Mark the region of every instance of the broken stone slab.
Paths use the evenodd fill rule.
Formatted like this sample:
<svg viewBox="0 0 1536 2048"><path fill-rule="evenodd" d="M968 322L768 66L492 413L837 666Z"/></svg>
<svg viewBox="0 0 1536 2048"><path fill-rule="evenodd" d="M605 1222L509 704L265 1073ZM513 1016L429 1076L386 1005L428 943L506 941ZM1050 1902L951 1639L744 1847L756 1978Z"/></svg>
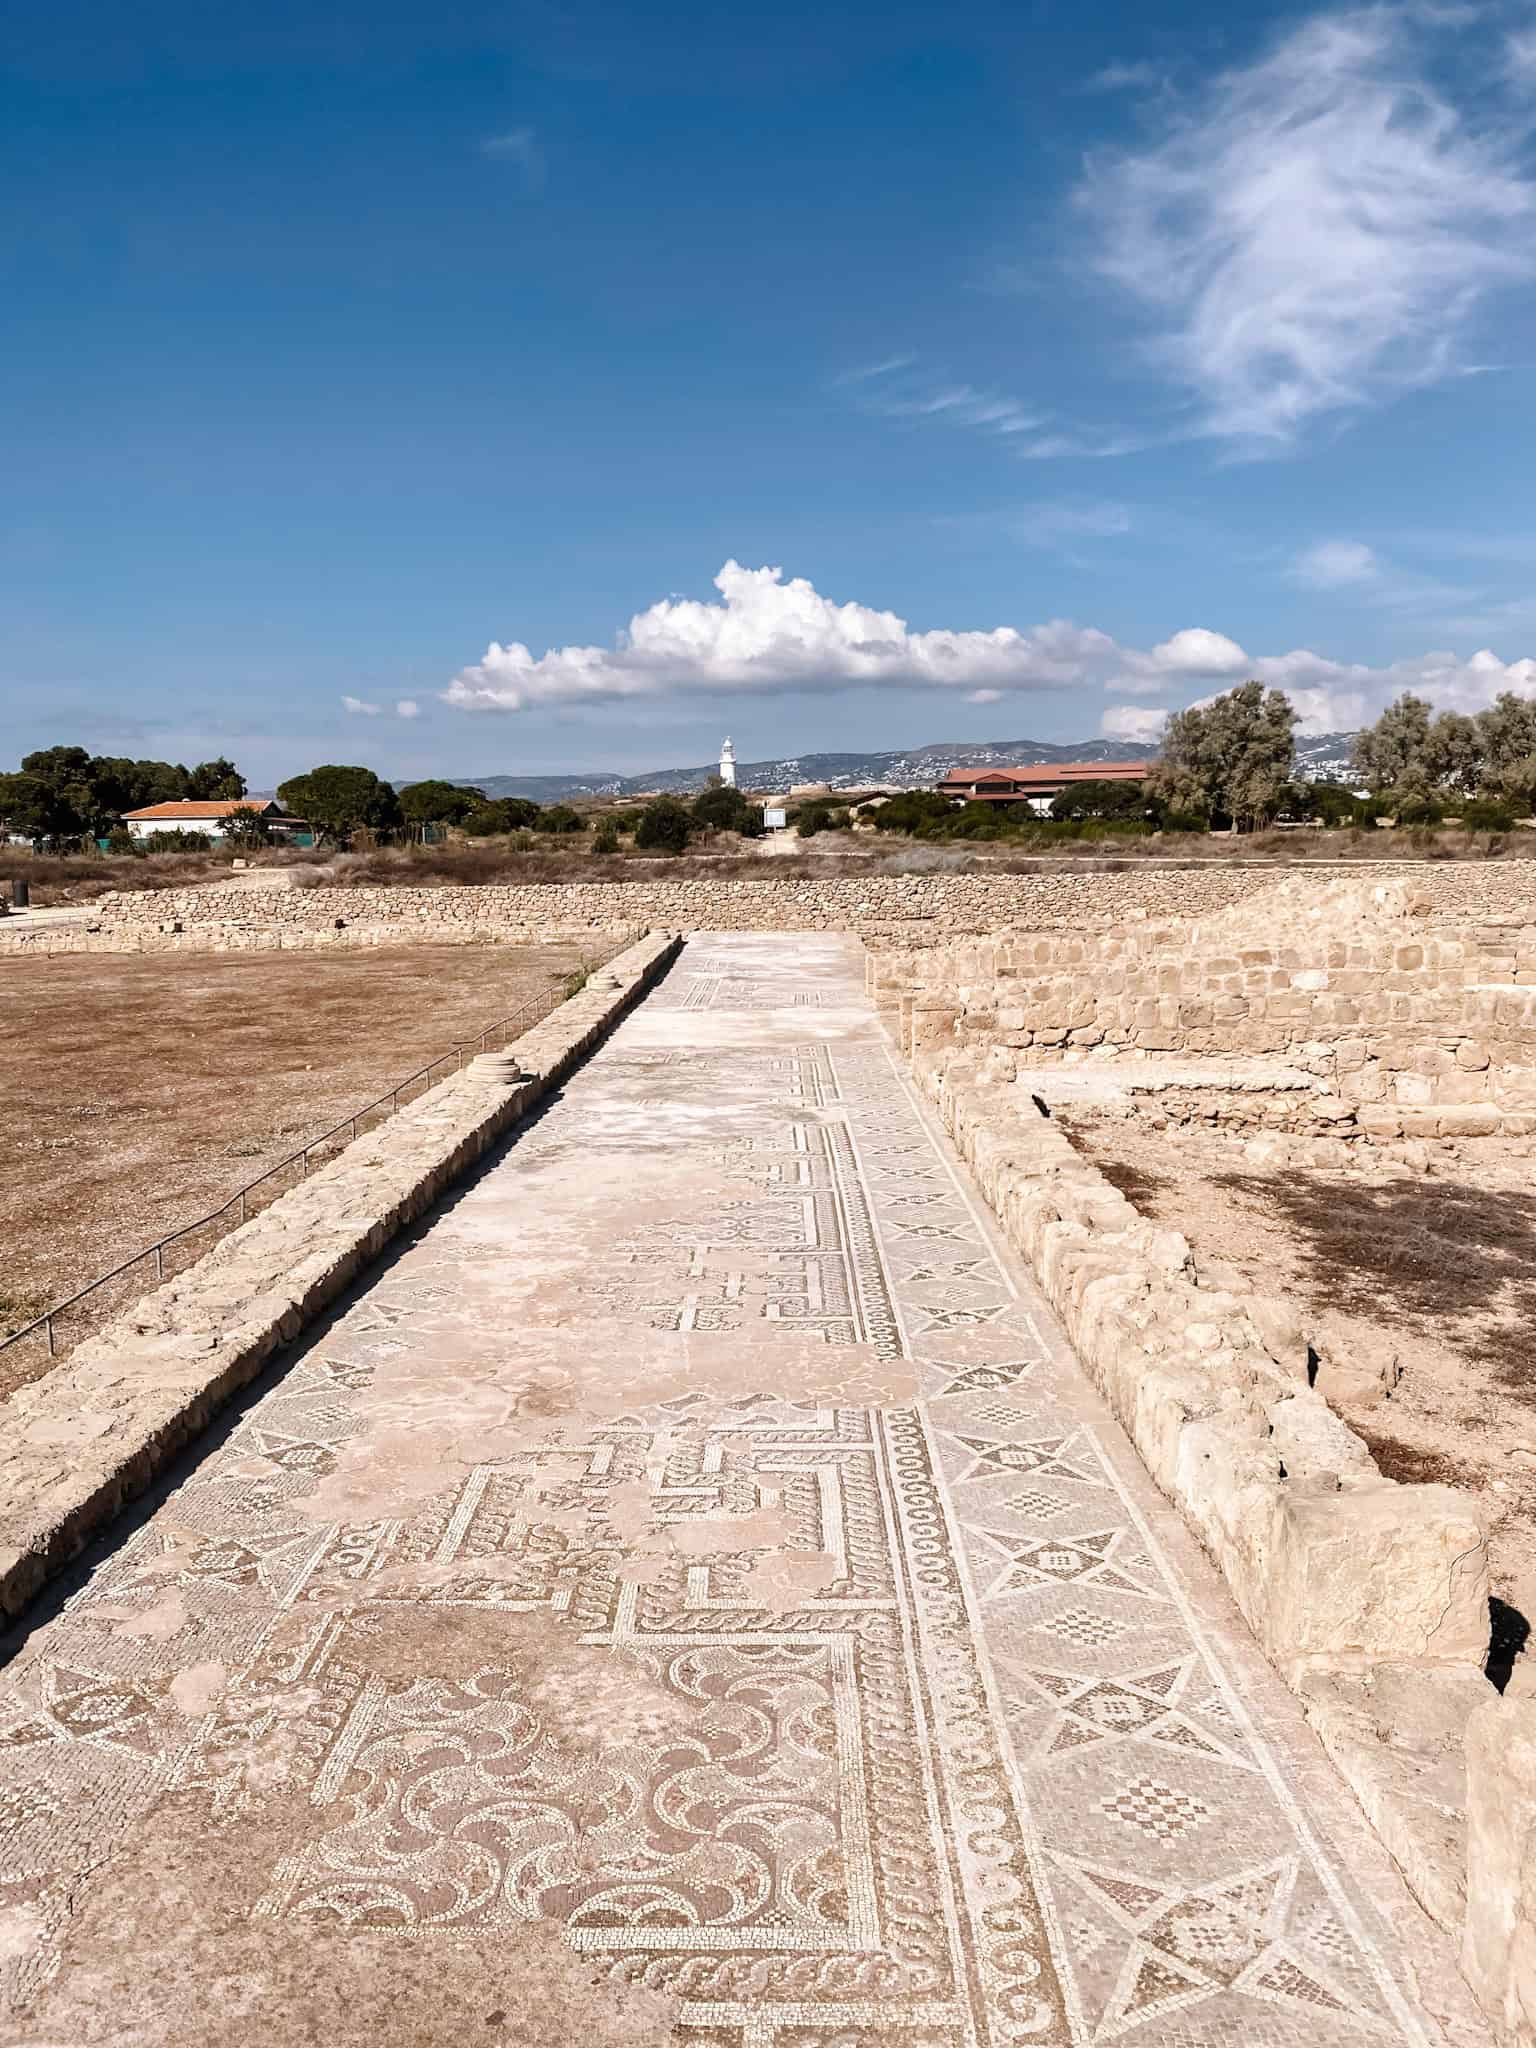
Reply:
<svg viewBox="0 0 1536 2048"><path fill-rule="evenodd" d="M1443 1929L1459 1938L1467 1906L1468 1848L1466 1734L1473 1715L1495 1695L1485 1676L1469 1668L1441 1668L1404 1664L1377 1666L1367 1673L1309 1672L1301 1676L1297 1689L1310 1722L1422 1905Z"/></svg>
<svg viewBox="0 0 1536 2048"><path fill-rule="evenodd" d="M1489 1572L1486 1537L1480 1512L1468 1496L1443 1485L1402 1485L1383 1481L1328 1495L1282 1492L1271 1532L1266 1612L1262 1633L1271 1656L1289 1673L1315 1668L1360 1669L1379 1663L1415 1662L1483 1668L1489 1641Z"/></svg>
<svg viewBox="0 0 1536 2048"><path fill-rule="evenodd" d="M1536 2048L1536 1698L1506 1696L1484 1702L1468 1719L1465 1747L1468 1788L1468 1886L1461 1964L1475 1994L1492 2020L1501 2048Z"/></svg>
<svg viewBox="0 0 1536 2048"><path fill-rule="evenodd" d="M375 1131L366 1134L180 1274L76 1348L64 1364L11 1398L0 1453L0 1613L15 1613L190 1441L336 1295L570 1068L669 965L681 942L658 934L631 947L611 964L615 991L577 995L497 1059L510 1059L532 1078L513 1080L472 1063Z"/></svg>

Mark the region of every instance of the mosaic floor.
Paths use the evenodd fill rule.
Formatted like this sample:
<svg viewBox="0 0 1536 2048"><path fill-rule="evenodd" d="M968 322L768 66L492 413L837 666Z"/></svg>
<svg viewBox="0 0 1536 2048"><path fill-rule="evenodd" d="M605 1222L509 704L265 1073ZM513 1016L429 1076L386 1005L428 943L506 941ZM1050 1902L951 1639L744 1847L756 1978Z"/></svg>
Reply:
<svg viewBox="0 0 1536 2048"><path fill-rule="evenodd" d="M0 1683L0 2042L44 2048L296 2041L678 2042L709 2048L990 2048L1006 2043L1271 2048L1471 2041L1452 1967L1197 1554L1081 1376L1018 1262L1000 1251L864 1004L857 948L835 937L695 938L669 977L521 1137L419 1230L15 1649Z"/></svg>

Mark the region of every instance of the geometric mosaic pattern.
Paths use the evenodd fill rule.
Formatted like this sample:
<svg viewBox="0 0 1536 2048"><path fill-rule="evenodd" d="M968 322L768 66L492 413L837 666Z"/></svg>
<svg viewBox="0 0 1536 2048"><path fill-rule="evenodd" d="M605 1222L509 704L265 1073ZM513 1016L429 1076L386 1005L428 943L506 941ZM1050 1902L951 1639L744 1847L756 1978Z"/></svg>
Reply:
<svg viewBox="0 0 1536 2048"><path fill-rule="evenodd" d="M153 1831L167 1804L251 1843L275 1777L300 1817L263 1856L251 1920L444 1943L553 1921L592 1967L675 2000L675 2040L700 2048L965 2048L1110 2042L1255 2048L1442 2041L1405 1986L1436 1942L1227 1609L1213 1576L1159 1504L1015 1262L998 1250L864 1005L849 944L803 936L696 939L668 979L486 1173L424 1226L22 1648L0 1693L0 1906L30 1913L38 1938L0 1952L19 2028L69 1976L71 1915L101 1830Z"/></svg>

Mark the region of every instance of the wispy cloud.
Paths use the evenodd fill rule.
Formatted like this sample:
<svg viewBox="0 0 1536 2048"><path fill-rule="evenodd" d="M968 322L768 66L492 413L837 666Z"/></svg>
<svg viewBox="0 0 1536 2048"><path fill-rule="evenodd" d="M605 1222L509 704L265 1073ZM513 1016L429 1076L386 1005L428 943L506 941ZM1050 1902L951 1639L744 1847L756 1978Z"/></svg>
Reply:
<svg viewBox="0 0 1536 2048"><path fill-rule="evenodd" d="M1215 628L1191 625L1146 649L1125 646L1103 630L1060 619L1030 626L915 630L898 614L824 596L809 581L729 561L714 579L720 601L667 597L632 618L610 646L559 646L537 656L522 642L494 643L441 694L456 709L502 713L706 694L716 698L879 687L955 692L984 704L1014 693L1105 688L1121 697L1205 694L1253 675L1291 692L1306 730L1316 732L1358 724L1407 687L1453 709L1475 709L1502 689L1536 693L1536 659L1506 663L1486 648L1466 658L1439 651L1378 667L1337 661L1307 649L1257 656ZM1147 721L1153 709L1121 705L1115 715Z"/></svg>
<svg viewBox="0 0 1536 2048"><path fill-rule="evenodd" d="M1381 575L1381 564L1374 550L1364 543L1344 540L1331 540L1318 543L1302 551L1294 560L1291 571L1294 580L1314 589L1332 590L1369 584Z"/></svg>
<svg viewBox="0 0 1536 2048"><path fill-rule="evenodd" d="M1165 83L1165 75L1151 62L1139 61L1128 63L1112 63L1088 78L1082 88L1085 92L1102 93L1155 89Z"/></svg>
<svg viewBox="0 0 1536 2048"><path fill-rule="evenodd" d="M382 707L376 703L361 699L353 695L343 695L341 700L344 710L351 715L374 717L380 715Z"/></svg>
<svg viewBox="0 0 1536 2048"><path fill-rule="evenodd" d="M1149 311L1157 326L1151 356L1196 402L1189 429L1261 452L1282 449L1318 418L1376 404L1477 367L1468 350L1475 317L1492 291L1536 273L1536 189L1522 161L1529 111L1485 94L1458 108L1429 81L1438 37L1465 32L1465 21L1436 20L1419 7L1378 6L1317 16L1285 36L1255 64L1224 74L1168 112L1151 146L1091 160L1076 198L1095 239L1095 266Z"/></svg>
<svg viewBox="0 0 1536 2048"><path fill-rule="evenodd" d="M542 190L545 180L545 157L534 129L524 125L481 140L480 150L483 155L515 164L520 170L526 187L530 192Z"/></svg>
<svg viewBox="0 0 1536 2048"><path fill-rule="evenodd" d="M417 700L410 698L402 698L397 700L394 708L397 716L406 720L413 720L421 715L421 705Z"/></svg>
<svg viewBox="0 0 1536 2048"><path fill-rule="evenodd" d="M918 368L916 356L896 356L838 378L839 385L856 387L859 409L884 418L933 422L1009 436L1034 432L1044 425L1050 415L1021 400L965 382L945 380Z"/></svg>
<svg viewBox="0 0 1536 2048"><path fill-rule="evenodd" d="M1069 499L1037 502L1024 507L1010 517L1007 527L1012 536L1028 545L1049 547L1084 540L1113 538L1131 532L1134 521L1128 506L1109 500Z"/></svg>

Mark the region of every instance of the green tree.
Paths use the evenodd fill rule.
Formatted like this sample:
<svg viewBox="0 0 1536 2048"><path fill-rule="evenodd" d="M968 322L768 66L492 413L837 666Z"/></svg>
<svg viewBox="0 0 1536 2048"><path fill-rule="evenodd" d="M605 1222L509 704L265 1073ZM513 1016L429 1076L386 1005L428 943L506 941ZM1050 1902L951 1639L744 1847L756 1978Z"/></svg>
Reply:
<svg viewBox="0 0 1536 2048"><path fill-rule="evenodd" d="M620 851L620 835L616 819L611 814L603 816L595 828L591 851L598 855L614 855Z"/></svg>
<svg viewBox="0 0 1536 2048"><path fill-rule="evenodd" d="M232 762L223 756L200 764L186 774L186 797L202 801L220 801L244 797L248 791L246 781Z"/></svg>
<svg viewBox="0 0 1536 2048"><path fill-rule="evenodd" d="M762 810L746 798L740 790L724 784L716 778L691 804L691 814L695 825L704 830L731 831L750 839L763 836Z"/></svg>
<svg viewBox="0 0 1536 2048"><path fill-rule="evenodd" d="M1482 749L1484 779L1491 788L1527 799L1536 783L1536 698L1522 697L1508 690L1497 695L1493 704L1475 715Z"/></svg>
<svg viewBox="0 0 1536 2048"><path fill-rule="evenodd" d="M1066 787L1051 801L1050 817L1056 821L1145 819L1149 809L1149 802L1141 780L1088 780Z"/></svg>
<svg viewBox="0 0 1536 2048"><path fill-rule="evenodd" d="M82 834L78 816L45 777L28 772L0 774L0 822L8 832L29 839L35 844L53 844Z"/></svg>
<svg viewBox="0 0 1536 2048"><path fill-rule="evenodd" d="M1148 795L1170 812L1229 818L1239 830L1258 828L1276 813L1288 782L1294 753L1294 709L1283 693L1252 679L1208 703L1176 713L1168 720L1158 756L1144 784Z"/></svg>
<svg viewBox="0 0 1536 2048"><path fill-rule="evenodd" d="M1424 793L1433 787L1430 703L1407 691L1386 708L1375 723L1357 734L1353 746L1353 764L1372 789Z"/></svg>
<svg viewBox="0 0 1536 2048"><path fill-rule="evenodd" d="M586 829L585 820L575 809L560 802L543 811L537 820L537 829L544 832L563 834L577 833Z"/></svg>
<svg viewBox="0 0 1536 2048"><path fill-rule="evenodd" d="M407 822L417 826L436 824L461 826L470 815L487 801L483 790L438 779L428 779L407 786L399 792L400 809Z"/></svg>
<svg viewBox="0 0 1536 2048"><path fill-rule="evenodd" d="M259 809L253 806L243 806L229 814L224 823L222 836L225 843L243 851L269 845L272 840L271 828Z"/></svg>
<svg viewBox="0 0 1536 2048"><path fill-rule="evenodd" d="M644 808L636 825L635 842L637 848L667 852L674 855L683 853L692 834L693 823L689 810L675 798L664 796L655 799Z"/></svg>
<svg viewBox="0 0 1536 2048"><path fill-rule="evenodd" d="M385 833L400 823L400 807L393 788L365 766L329 764L283 782L276 793L287 810L306 820L316 831L335 844L343 844L359 829Z"/></svg>
<svg viewBox="0 0 1536 2048"><path fill-rule="evenodd" d="M913 790L899 793L871 813L877 831L926 834L955 812L956 806L951 798L936 790Z"/></svg>
<svg viewBox="0 0 1536 2048"><path fill-rule="evenodd" d="M1485 775L1485 759L1482 735L1474 718L1452 711L1439 713L1430 728L1428 765L1435 787L1470 794L1480 787Z"/></svg>

